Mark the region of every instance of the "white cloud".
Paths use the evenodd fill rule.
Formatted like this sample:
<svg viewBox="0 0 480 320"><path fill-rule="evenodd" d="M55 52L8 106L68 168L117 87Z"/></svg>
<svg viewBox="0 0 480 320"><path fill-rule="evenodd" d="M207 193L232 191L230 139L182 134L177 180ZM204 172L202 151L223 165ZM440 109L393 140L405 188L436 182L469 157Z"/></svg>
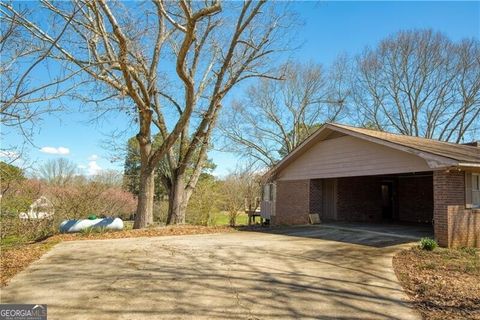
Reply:
<svg viewBox="0 0 480 320"><path fill-rule="evenodd" d="M93 176L98 174L103 170L97 162L99 158L99 156L95 154L93 154L88 157L88 162L85 166L85 164L79 164L77 167L88 176Z"/></svg>
<svg viewBox="0 0 480 320"><path fill-rule="evenodd" d="M71 151L67 148L63 147L51 147L45 146L47 147L42 147L40 150L41 152L49 154L64 155L68 155L70 152Z"/></svg>
<svg viewBox="0 0 480 320"><path fill-rule="evenodd" d="M102 169L97 163L96 161L91 161L88 163L88 167L87 174L90 175L95 175L99 173Z"/></svg>

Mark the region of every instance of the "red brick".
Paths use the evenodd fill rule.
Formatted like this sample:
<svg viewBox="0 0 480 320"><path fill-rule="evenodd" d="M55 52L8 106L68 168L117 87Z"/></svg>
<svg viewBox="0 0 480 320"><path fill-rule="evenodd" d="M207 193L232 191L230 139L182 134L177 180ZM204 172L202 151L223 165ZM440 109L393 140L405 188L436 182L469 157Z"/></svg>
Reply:
<svg viewBox="0 0 480 320"><path fill-rule="evenodd" d="M286 224L288 225L309 224L309 202L310 180L298 180L296 181L277 181L276 194L276 203L275 216L272 216L271 222L272 224L281 225Z"/></svg>
<svg viewBox="0 0 480 320"><path fill-rule="evenodd" d="M449 246L449 230L448 207L451 206L465 206L465 175L463 171L454 170L448 171L440 170L442 171L435 171L433 177L434 210L434 227L435 237L440 246Z"/></svg>

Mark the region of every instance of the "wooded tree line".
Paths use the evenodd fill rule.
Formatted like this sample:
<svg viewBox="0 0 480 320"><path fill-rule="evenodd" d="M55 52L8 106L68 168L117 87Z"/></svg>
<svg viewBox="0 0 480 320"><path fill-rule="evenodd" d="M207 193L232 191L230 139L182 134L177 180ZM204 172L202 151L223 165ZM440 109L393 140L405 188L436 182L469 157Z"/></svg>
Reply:
<svg viewBox="0 0 480 320"><path fill-rule="evenodd" d="M2 221L1 234L2 239L8 237L20 237L26 240L36 240L57 233L59 223L66 219L83 219L92 215L99 217L119 217L125 220L130 220L135 212L138 184L128 184L130 178L115 171L102 171L93 176L84 176L80 174L75 163L65 158L57 158L48 161L38 167L36 171L27 173L19 167L0 161L0 172L2 209L1 216ZM260 187L260 175L248 169L234 171L224 178L219 179L206 172L201 174L196 190L188 204L186 222L195 225L236 225L239 217L250 203L256 206ZM155 224L165 224L168 219L168 202L161 197L169 194L161 190L155 194L154 212ZM38 218L38 214L44 215L52 213L46 218ZM45 206L37 207L40 200ZM140 176L138 171L135 175Z"/></svg>
<svg viewBox="0 0 480 320"><path fill-rule="evenodd" d="M99 114L114 115L117 111L128 115L139 133L127 143L136 158L125 169L138 194L135 228L142 228L152 223L155 189L169 195L168 223L184 223L186 209L200 178L209 164L207 156L219 119L224 148L270 167L322 124L331 121L343 121L372 128L455 142L475 136L479 129L480 56L479 41L475 39L453 42L444 35L430 30L405 31L392 35L374 48L367 48L357 57L341 57L327 68L315 63L287 62L279 66L273 58L288 47L288 35L295 21L287 3L206 1L200 2L156 0L138 3L75 0L67 2L42 2L34 7L1 2L2 26L1 49L9 58L1 70L9 75L1 78L10 83L2 93L2 123L14 119L35 119L36 114L53 110L55 106L45 102L53 101L61 107L61 96L94 105ZM40 82L33 82L37 76L33 70L40 64L55 66L52 76ZM249 85L243 97L231 102L224 98L245 79ZM32 105L40 109L32 114Z"/></svg>
<svg viewBox="0 0 480 320"><path fill-rule="evenodd" d="M458 143L471 139L478 139L480 135L480 43L478 39L469 39L453 42L443 34L430 30L400 31L382 41L374 48L366 48L361 54L351 57L341 56L327 69L316 63L288 63L280 67L285 73L285 81L261 80L248 88L244 97L233 102L232 107L226 110L220 127L224 137L225 150L232 151L269 166L273 165L297 146L309 135L324 123L338 121L368 128Z"/></svg>
<svg viewBox="0 0 480 320"><path fill-rule="evenodd" d="M478 137L480 108L480 44L478 39L469 39L453 42L443 34L429 30L400 32L382 41L377 48L366 50L355 59L355 69L352 81L352 102L363 122L379 129L385 129L409 135L430 138L459 143L464 138Z"/></svg>

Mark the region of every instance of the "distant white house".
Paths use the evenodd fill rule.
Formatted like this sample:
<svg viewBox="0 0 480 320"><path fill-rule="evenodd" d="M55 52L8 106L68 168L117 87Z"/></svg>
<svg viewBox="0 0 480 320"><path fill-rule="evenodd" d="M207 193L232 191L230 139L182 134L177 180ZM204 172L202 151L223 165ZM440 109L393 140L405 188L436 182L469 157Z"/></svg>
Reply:
<svg viewBox="0 0 480 320"><path fill-rule="evenodd" d="M54 206L46 197L42 196L36 200L31 204L27 213L23 212L20 213L19 216L20 219L42 219L47 218L53 216L54 212Z"/></svg>

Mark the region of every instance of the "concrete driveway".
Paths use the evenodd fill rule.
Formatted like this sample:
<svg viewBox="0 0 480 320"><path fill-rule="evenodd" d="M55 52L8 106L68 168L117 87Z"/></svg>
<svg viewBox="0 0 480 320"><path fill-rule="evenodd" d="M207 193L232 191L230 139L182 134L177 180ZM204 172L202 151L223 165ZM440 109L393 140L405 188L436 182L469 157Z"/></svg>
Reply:
<svg viewBox="0 0 480 320"><path fill-rule="evenodd" d="M413 241L406 236L390 236L371 230L359 231L335 226L277 229L272 232L239 232L223 234L65 242L58 245L23 272L16 276L7 287L1 290L1 303L48 303L48 319L420 319L419 315L409 306L393 271L391 259L395 251Z"/></svg>

